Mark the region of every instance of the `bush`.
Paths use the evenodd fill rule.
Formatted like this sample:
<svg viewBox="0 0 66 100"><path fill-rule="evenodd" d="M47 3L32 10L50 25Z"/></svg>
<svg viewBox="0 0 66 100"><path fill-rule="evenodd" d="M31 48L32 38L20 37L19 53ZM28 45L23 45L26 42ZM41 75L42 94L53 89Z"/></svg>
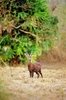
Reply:
<svg viewBox="0 0 66 100"><path fill-rule="evenodd" d="M42 51L46 52L47 51L51 49L54 46L53 41L57 38L55 38L57 35L57 25L58 21L56 17L52 17L50 14L46 3L48 2L45 0L19 0L19 2L16 0L2 0L4 1L0 1L1 12L0 13L0 22L1 20L0 27L0 59L1 57L3 61L5 61L9 62L16 56L18 57L19 61L25 62L26 60L25 53L28 52L29 54L31 53L35 55L35 56L39 55L38 56L42 54Z"/></svg>

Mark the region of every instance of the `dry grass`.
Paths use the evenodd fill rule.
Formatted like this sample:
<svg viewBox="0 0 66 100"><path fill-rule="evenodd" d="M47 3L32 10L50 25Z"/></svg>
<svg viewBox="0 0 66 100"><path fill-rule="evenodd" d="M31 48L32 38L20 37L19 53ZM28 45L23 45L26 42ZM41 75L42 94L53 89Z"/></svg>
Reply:
<svg viewBox="0 0 66 100"><path fill-rule="evenodd" d="M42 66L42 72L44 77L42 79L41 77L39 78L38 79L35 73L34 78L30 78L29 75L29 71L28 73L27 67L20 67L14 68L15 67L8 68L10 67L2 68L0 66L0 77L2 74L2 81L6 83L6 89L9 93L10 95L10 99L8 100L65 100L66 98L66 64L62 64L58 63L59 64L47 64Z"/></svg>
<svg viewBox="0 0 66 100"><path fill-rule="evenodd" d="M0 100L9 100L9 94L6 92L5 85L2 81L0 76Z"/></svg>

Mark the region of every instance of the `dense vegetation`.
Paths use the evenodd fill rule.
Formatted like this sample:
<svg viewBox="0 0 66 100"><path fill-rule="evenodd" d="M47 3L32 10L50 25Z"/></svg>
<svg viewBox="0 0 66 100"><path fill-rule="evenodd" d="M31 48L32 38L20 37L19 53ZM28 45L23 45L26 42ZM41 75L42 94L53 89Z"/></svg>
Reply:
<svg viewBox="0 0 66 100"><path fill-rule="evenodd" d="M54 45L54 42L57 38L57 24L58 22L57 17L51 16L49 12L47 4L47 0L18 0L0 0L0 61L3 62L5 61L14 63L13 60L14 60L18 63L20 61L24 62L25 61L26 61L25 53L28 52L29 54L32 53L36 57L37 55L41 55L42 51L46 52L47 51L51 49Z"/></svg>

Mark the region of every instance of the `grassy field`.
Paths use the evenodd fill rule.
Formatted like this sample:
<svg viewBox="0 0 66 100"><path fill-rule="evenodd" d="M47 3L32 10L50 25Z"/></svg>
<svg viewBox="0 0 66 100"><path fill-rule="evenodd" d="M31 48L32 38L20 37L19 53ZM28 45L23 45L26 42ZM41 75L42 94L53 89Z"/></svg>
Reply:
<svg viewBox="0 0 66 100"><path fill-rule="evenodd" d="M2 81L6 83L6 90L9 94L9 98L8 100L66 100L66 64L62 63L58 63L54 64L48 64L42 65L42 68L43 78L41 78L41 75L38 79L36 74L35 73L33 78L30 78L29 73L27 67L28 66L17 66L16 68L12 67L3 67L5 68L0 67L0 75L2 79ZM7 99L0 99L1 100L5 100Z"/></svg>

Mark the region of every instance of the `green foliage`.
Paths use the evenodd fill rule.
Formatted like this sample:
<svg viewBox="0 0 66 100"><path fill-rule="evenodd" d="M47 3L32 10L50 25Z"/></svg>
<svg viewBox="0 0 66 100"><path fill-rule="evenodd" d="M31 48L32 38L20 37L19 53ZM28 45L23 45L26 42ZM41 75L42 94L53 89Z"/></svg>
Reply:
<svg viewBox="0 0 66 100"><path fill-rule="evenodd" d="M56 16L55 17L51 17L50 20L51 24L56 25L58 22L58 20Z"/></svg>
<svg viewBox="0 0 66 100"><path fill-rule="evenodd" d="M1 57L3 61L9 61L16 56L18 56L19 60L21 61L25 61L25 54L27 51L30 55L31 52L36 57L37 55L41 55L43 50L45 52L50 50L54 45L53 44L53 40L54 42L56 35L57 37L57 25L58 21L57 17L55 17L51 16L48 10L47 3L46 5L47 1L48 0L19 0L19 2L16 0L4 0L0 1L1 10L0 15L0 20L3 25L1 25L2 27L2 33L1 31L2 35L0 37L0 59Z"/></svg>

